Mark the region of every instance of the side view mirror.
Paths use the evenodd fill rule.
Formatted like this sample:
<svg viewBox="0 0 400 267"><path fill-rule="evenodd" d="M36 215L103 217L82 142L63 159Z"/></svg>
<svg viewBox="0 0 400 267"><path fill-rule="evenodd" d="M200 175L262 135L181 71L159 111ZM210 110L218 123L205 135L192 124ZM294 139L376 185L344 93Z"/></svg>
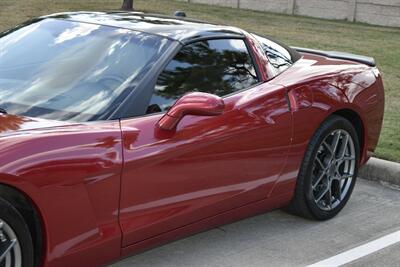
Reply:
<svg viewBox="0 0 400 267"><path fill-rule="evenodd" d="M210 94L206 93L196 92L194 93L190 93L183 96L179 99L163 117L159 120L158 125L160 129L167 130L174 130L183 117L187 115L208 116L216 116L222 114L224 110L225 106L223 99L215 95Z"/></svg>

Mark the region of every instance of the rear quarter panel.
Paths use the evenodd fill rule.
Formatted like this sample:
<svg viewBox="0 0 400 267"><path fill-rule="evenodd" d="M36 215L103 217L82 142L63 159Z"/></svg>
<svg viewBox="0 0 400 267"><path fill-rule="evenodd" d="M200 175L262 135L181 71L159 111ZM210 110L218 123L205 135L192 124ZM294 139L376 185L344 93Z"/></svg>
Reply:
<svg viewBox="0 0 400 267"><path fill-rule="evenodd" d="M383 122L385 102L384 89L382 79L382 77L377 68L371 68L354 75L349 83L340 83L336 86L343 90L348 99L349 102L359 108L360 112L364 116L365 136L364 157L362 163L365 163L369 157L374 151L378 143Z"/></svg>
<svg viewBox="0 0 400 267"><path fill-rule="evenodd" d="M330 115L343 110L350 110L356 113L362 122L364 129L364 140L361 150L361 164L365 163L368 158L367 152L375 149L379 136L383 115L383 88L380 76L375 74L370 67L352 62L340 60L333 60L324 57L308 54L304 54L302 58L290 68L272 80L276 84L280 84L286 87L291 104L293 117L293 143L289 156L286 173L291 173L291 177L282 177L277 186L283 185L285 180L295 180L301 165L305 151L313 135L323 121L327 119ZM294 183L292 183L292 190L294 190Z"/></svg>

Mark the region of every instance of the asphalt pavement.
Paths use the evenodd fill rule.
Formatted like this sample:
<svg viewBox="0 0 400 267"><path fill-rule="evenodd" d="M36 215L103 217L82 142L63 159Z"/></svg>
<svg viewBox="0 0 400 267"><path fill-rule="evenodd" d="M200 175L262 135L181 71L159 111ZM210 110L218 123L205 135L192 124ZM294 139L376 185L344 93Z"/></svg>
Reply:
<svg viewBox="0 0 400 267"><path fill-rule="evenodd" d="M343 259L342 254L358 255L360 251L368 254L348 263L344 266L400 266L400 242L377 250L373 253L365 252L365 247L376 247L375 240L384 238L400 230L400 187L359 179L351 199L338 216L331 220L323 222L315 222L296 217L279 210L250 218L173 242L126 259L111 266L113 267L142 266L162 267L213 266L221 267L230 266L305 266L313 264L323 264L324 260L334 257Z"/></svg>

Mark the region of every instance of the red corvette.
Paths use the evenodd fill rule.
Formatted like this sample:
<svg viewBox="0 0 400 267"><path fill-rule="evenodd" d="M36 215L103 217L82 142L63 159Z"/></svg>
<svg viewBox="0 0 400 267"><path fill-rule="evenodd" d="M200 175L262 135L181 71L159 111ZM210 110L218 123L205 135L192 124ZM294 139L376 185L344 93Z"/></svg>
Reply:
<svg viewBox="0 0 400 267"><path fill-rule="evenodd" d="M180 18L140 13L100 13L78 12L57 14L34 19L0 35L0 267L37 266L102 266L131 254L174 239L272 209L286 207L288 211L311 219L324 220L336 215L349 199L356 181L358 167L365 163L377 144L381 128L384 108L384 93L381 76L372 58L337 52L330 52L288 47L277 41L232 27L215 25Z"/></svg>

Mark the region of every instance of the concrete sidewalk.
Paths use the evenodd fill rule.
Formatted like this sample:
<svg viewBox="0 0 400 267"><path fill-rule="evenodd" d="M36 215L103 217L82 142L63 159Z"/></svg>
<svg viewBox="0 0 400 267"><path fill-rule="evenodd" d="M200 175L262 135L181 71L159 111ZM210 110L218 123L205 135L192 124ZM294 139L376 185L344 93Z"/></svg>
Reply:
<svg viewBox="0 0 400 267"><path fill-rule="evenodd" d="M400 191L386 187L378 183L359 179L352 197L340 214L332 220L324 222L316 222L289 215L282 211L275 211L247 219L177 241L132 257L113 265L113 267L142 266L169 266L173 267L202 266L305 266L333 256L364 243L400 229ZM377 253L373 254L348 265L351 266L380 266L383 256L385 265L400 266L400 245L395 245Z"/></svg>

